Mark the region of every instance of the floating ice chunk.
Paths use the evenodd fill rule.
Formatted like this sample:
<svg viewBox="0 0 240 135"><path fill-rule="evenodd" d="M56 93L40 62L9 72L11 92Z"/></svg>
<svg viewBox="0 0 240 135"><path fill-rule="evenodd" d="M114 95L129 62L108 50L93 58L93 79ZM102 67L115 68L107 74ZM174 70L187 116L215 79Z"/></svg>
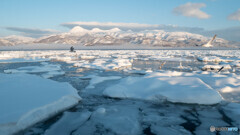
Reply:
<svg viewBox="0 0 240 135"><path fill-rule="evenodd" d="M106 109L104 108L98 108L96 111L96 113L98 113L102 114L106 113Z"/></svg>
<svg viewBox="0 0 240 135"><path fill-rule="evenodd" d="M231 87L227 86L221 89L222 94L223 93L229 93L236 92L240 92L240 86L236 88Z"/></svg>
<svg viewBox="0 0 240 135"><path fill-rule="evenodd" d="M82 78L91 78L89 86L86 87L89 88L95 88L95 85L102 82L109 80L113 80L120 79L122 78L119 76L110 76L102 77L94 75L90 75Z"/></svg>
<svg viewBox="0 0 240 135"><path fill-rule="evenodd" d="M77 63L74 64L74 66L88 68L104 70L114 70L124 68L131 67L132 65L131 60L127 59L114 59L98 58L100 59L96 59L91 63L83 61L81 61Z"/></svg>
<svg viewBox="0 0 240 135"><path fill-rule="evenodd" d="M236 67L240 67L240 61L235 61L231 63L232 65Z"/></svg>
<svg viewBox="0 0 240 135"><path fill-rule="evenodd" d="M215 86L220 87L218 88L222 88L226 86L236 87L239 86L240 88L240 79L236 78L237 77L233 77L227 76L229 77L224 77L216 79L215 80ZM214 79L213 77L212 79Z"/></svg>
<svg viewBox="0 0 240 135"><path fill-rule="evenodd" d="M73 59L72 57L64 56L51 56L50 59L57 61L65 61L63 62L71 63Z"/></svg>
<svg viewBox="0 0 240 135"><path fill-rule="evenodd" d="M222 59L216 56L210 56L208 57L200 57L196 58L200 61L209 62L231 62L235 60L230 59Z"/></svg>
<svg viewBox="0 0 240 135"><path fill-rule="evenodd" d="M177 57L169 56L165 57L157 55L154 55L149 58L150 59L156 60L169 61L185 61L188 62L193 60L185 58Z"/></svg>
<svg viewBox="0 0 240 135"><path fill-rule="evenodd" d="M79 57L82 59L93 59L97 56L89 56L85 55L84 57L84 55Z"/></svg>
<svg viewBox="0 0 240 135"><path fill-rule="evenodd" d="M57 64L49 64L45 62L41 62L42 66L33 66L21 67L16 69L12 69L4 70L5 73L45 73L41 75L43 76L41 77L47 78L54 77L52 76L62 75L66 73L62 71L61 70L61 66Z"/></svg>
<svg viewBox="0 0 240 135"><path fill-rule="evenodd" d="M162 76L163 78L163 76L167 77L178 76L185 76L187 73L182 72L174 71L166 71L162 72L154 72L150 74L149 73L147 77L149 78L153 77L157 77ZM194 75L192 73L188 73L189 74L192 76Z"/></svg>
<svg viewBox="0 0 240 135"><path fill-rule="evenodd" d="M222 71L223 70L231 69L231 66L229 65L204 65L202 68L203 71L210 70L219 70L223 67Z"/></svg>
<svg viewBox="0 0 240 135"><path fill-rule="evenodd" d="M77 92L72 86L67 83L61 83L39 77L39 76L24 74L0 74L0 107L2 108L0 111L0 134L12 134L16 132L24 129L38 122L46 119L56 114L77 104L81 99L77 93Z"/></svg>
<svg viewBox="0 0 240 135"><path fill-rule="evenodd" d="M0 59L0 63L15 63L30 62L37 62L48 61L51 59L45 58L10 58L8 59Z"/></svg>
<svg viewBox="0 0 240 135"><path fill-rule="evenodd" d="M200 79L196 77L167 77L159 76L156 74L151 74L144 77L128 77L121 80L118 84L111 86L107 88L103 91L103 94L110 97L121 98L132 98L148 100L153 100L155 101L162 100L162 98L166 98L168 101L175 102L185 103L208 104L214 104L219 103L222 99L222 98L218 92L214 90Z"/></svg>
<svg viewBox="0 0 240 135"><path fill-rule="evenodd" d="M46 73L45 73L41 75L43 78L50 78L56 76L63 75L66 73L63 71L51 71Z"/></svg>

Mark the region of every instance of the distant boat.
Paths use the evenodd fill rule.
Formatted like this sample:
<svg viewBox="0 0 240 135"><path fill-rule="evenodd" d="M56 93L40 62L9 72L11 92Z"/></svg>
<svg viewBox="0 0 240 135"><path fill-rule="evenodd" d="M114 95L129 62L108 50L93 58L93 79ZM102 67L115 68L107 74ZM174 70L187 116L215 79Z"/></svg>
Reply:
<svg viewBox="0 0 240 135"><path fill-rule="evenodd" d="M215 39L217 35L213 35L215 36L206 44L202 45L202 47L213 47L212 43Z"/></svg>

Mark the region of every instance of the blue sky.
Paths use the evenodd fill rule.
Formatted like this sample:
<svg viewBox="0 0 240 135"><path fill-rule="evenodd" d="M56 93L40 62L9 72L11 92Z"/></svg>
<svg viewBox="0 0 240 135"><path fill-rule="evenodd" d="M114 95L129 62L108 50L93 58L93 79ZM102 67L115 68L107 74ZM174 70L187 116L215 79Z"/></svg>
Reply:
<svg viewBox="0 0 240 135"><path fill-rule="evenodd" d="M0 0L0 19L1 17L0 26L0 36L5 36L13 34L24 34L14 29L5 29L9 27L32 29L39 30L43 29L45 30L68 31L69 29L61 25L61 24L69 22L98 22L129 23L152 24L176 25L183 27L197 27L212 31L226 29L240 26L240 19L229 18L229 15L234 14L238 17L236 12L240 9L240 0ZM188 2L192 4L196 3L201 5L199 9L206 14L205 18L200 16L188 15L184 9ZM185 5L182 9L177 7L182 5Z"/></svg>

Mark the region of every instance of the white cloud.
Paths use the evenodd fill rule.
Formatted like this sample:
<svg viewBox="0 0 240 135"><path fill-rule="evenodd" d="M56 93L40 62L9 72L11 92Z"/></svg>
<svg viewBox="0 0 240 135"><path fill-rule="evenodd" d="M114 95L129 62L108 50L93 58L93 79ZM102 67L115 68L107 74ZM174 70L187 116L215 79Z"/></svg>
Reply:
<svg viewBox="0 0 240 135"><path fill-rule="evenodd" d="M13 27L6 27L5 29L12 31L20 32L21 33L26 36L35 37L39 37L48 35L60 32L55 30L49 29L39 29L29 28Z"/></svg>
<svg viewBox="0 0 240 135"><path fill-rule="evenodd" d="M152 26L150 27L154 26L158 26L156 25L145 24L133 23L121 23L105 22L71 22L69 23L65 23L61 25L65 25L70 24L81 25L96 26L104 26L108 27L106 26L115 27L120 27L118 26L125 27L132 27L130 28L135 27L147 27Z"/></svg>
<svg viewBox="0 0 240 135"><path fill-rule="evenodd" d="M240 21L240 9L237 10L237 11L229 15L228 18L230 20L236 20Z"/></svg>
<svg viewBox="0 0 240 135"><path fill-rule="evenodd" d="M156 29L159 25L142 24L136 23L121 23L105 22L67 22L69 23L64 23L60 25L70 28L73 28L75 26L80 26L86 29L91 29L96 28L105 29L105 30L107 29L118 28L122 30L129 30L136 29L134 30L150 29L148 28L152 29L154 28Z"/></svg>
<svg viewBox="0 0 240 135"><path fill-rule="evenodd" d="M164 25L148 24L130 23L118 23L108 22L104 23L100 22L70 22L61 24L63 26L71 29L72 28L76 26L79 26L83 28L88 29L99 28L105 30L114 28L118 28L124 31L130 30L135 31L153 30L157 30L174 31L186 31L190 32L195 31L199 31L203 30L201 28L193 27L182 27L174 25Z"/></svg>
<svg viewBox="0 0 240 135"><path fill-rule="evenodd" d="M188 2L190 3L187 3L183 5L181 5L173 9L173 13L177 15L181 15L189 17L192 17L200 19L206 19L211 18L209 17L211 16L206 13L200 10L200 8L205 7L206 7L206 4L202 3L194 3Z"/></svg>

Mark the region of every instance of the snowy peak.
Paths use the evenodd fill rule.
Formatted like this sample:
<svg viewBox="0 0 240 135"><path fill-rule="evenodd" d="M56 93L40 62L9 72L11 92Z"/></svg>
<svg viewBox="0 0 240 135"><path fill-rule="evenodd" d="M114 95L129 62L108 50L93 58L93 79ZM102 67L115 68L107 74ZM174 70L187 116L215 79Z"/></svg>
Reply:
<svg viewBox="0 0 240 135"><path fill-rule="evenodd" d="M111 32L120 32L122 30L118 28L114 28L109 30Z"/></svg>
<svg viewBox="0 0 240 135"><path fill-rule="evenodd" d="M103 30L98 28L94 28L90 30L85 29L79 26L76 26L70 30L69 33L74 34L84 34L89 33L87 34L94 33L114 33L122 31L118 28L114 28L109 30Z"/></svg>
<svg viewBox="0 0 240 135"><path fill-rule="evenodd" d="M70 33L76 34L77 33L87 33L89 30L83 28L79 26L76 26L70 30Z"/></svg>

